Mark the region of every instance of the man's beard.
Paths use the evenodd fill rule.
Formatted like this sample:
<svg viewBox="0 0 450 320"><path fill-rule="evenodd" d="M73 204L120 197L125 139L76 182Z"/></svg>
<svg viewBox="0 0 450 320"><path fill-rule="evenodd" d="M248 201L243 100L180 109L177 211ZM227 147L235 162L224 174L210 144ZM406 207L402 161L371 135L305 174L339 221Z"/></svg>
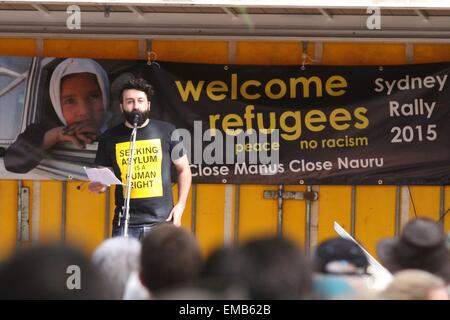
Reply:
<svg viewBox="0 0 450 320"><path fill-rule="evenodd" d="M124 116L127 122L131 124L131 125L135 125L134 124L137 119L137 125L138 127L144 124L147 119L149 119L150 114L150 110L143 111L139 111L133 110L135 111L129 112L124 110Z"/></svg>

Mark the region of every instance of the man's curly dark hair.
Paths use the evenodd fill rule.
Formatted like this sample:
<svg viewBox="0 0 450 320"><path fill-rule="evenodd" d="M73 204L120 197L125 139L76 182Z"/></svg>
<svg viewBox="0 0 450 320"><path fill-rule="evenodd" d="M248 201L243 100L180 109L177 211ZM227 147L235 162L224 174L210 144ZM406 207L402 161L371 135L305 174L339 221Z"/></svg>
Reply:
<svg viewBox="0 0 450 320"><path fill-rule="evenodd" d="M123 92L126 90L133 89L144 92L145 92L146 95L149 102L150 101L154 94L154 90L152 85L142 78L135 78L137 79L132 79L124 83L121 88L120 93L120 98L121 104L123 101Z"/></svg>

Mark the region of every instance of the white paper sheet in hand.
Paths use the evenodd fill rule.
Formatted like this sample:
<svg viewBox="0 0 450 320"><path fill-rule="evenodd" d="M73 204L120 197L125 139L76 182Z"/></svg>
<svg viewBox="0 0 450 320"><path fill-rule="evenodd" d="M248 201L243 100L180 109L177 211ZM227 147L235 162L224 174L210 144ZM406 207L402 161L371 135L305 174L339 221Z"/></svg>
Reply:
<svg viewBox="0 0 450 320"><path fill-rule="evenodd" d="M123 185L121 181L117 178L111 170L107 168L88 168L84 167L86 173L90 181L95 182L99 182L103 184L103 185L107 185L118 184Z"/></svg>

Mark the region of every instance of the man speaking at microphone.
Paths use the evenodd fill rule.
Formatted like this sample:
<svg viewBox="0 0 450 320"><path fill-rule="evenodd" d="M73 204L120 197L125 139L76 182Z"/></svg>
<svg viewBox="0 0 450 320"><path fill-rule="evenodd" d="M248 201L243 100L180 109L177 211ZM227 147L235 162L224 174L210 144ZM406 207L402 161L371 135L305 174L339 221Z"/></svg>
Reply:
<svg viewBox="0 0 450 320"><path fill-rule="evenodd" d="M106 131L100 137L95 162L99 166L111 168L116 176L126 185L128 164L131 152L131 142L130 137L135 125L137 126L137 131L131 178L128 236L140 239L156 224L166 221L172 221L177 226L181 226L181 219L186 203L191 183L191 172L187 156L183 148L176 148L182 152L171 152L177 144L181 143L173 125L166 122L155 120L149 118L153 89L151 85L142 79L132 79L122 86L120 95L121 109L125 118L125 122ZM117 185L115 192L115 213L113 221L112 236L124 236L125 215L124 211L125 187ZM174 165L178 176L178 202L173 205L171 178L171 161ZM93 192L105 192L108 187L98 182L91 182L88 188Z"/></svg>

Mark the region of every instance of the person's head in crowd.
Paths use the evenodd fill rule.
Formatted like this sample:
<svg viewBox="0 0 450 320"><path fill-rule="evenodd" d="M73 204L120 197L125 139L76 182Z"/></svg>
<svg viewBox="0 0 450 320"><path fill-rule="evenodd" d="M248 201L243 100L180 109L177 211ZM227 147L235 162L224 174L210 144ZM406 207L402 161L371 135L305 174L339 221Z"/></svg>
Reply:
<svg viewBox="0 0 450 320"><path fill-rule="evenodd" d="M245 300L249 299L247 288L240 277L240 260L239 247L232 245L225 245L215 249L207 258L202 268L199 279L188 283L184 283L179 286L170 288L169 290L162 292L158 295L158 299L163 300Z"/></svg>
<svg viewBox="0 0 450 320"><path fill-rule="evenodd" d="M188 231L182 227L177 227L170 223L164 223L154 227L142 240L141 263L141 272L140 276L142 284L149 289L150 293L154 294L158 291L197 279L201 271L203 260L199 246L194 236Z"/></svg>
<svg viewBox="0 0 450 320"><path fill-rule="evenodd" d="M385 290L381 292L379 297L382 299L393 300L448 300L449 297L445 282L444 280L424 270L405 269L394 274L394 278L390 284Z"/></svg>
<svg viewBox="0 0 450 320"><path fill-rule="evenodd" d="M266 299L270 300L287 299L303 299L310 298L311 290L311 270L309 262L301 249L291 241L285 238L273 237L265 237L251 240L241 246L240 253L240 272L242 281L246 284L250 299Z"/></svg>
<svg viewBox="0 0 450 320"><path fill-rule="evenodd" d="M100 131L105 122L106 113L108 109L110 96L108 76L105 71L98 63L91 59L68 58L61 62L55 69L52 74L49 88L51 101L54 109L58 117L62 124L69 127L77 124L86 123Z"/></svg>
<svg viewBox="0 0 450 320"><path fill-rule="evenodd" d="M140 126L145 124L150 115L151 101L154 91L152 85L142 78L135 79L132 79L124 83L121 88L120 93L121 109L128 124L133 125L135 121L135 117L138 116L138 120L137 125Z"/></svg>
<svg viewBox="0 0 450 320"><path fill-rule="evenodd" d="M139 268L141 248L141 243L137 240L133 238L115 237L106 240L99 246L96 249L92 257L92 262L96 265L111 288L111 299L121 300L124 296L125 287L130 276L134 272L138 272Z"/></svg>
<svg viewBox="0 0 450 320"><path fill-rule="evenodd" d="M104 299L107 287L95 266L91 264L88 258L76 249L67 246L51 245L32 247L21 250L9 260L3 264L0 270L0 299L18 299L35 300L54 299L60 300L84 299L88 300L95 299Z"/></svg>
<svg viewBox="0 0 450 320"><path fill-rule="evenodd" d="M313 260L315 271L322 274L345 275L361 275L366 274L369 263L367 258L363 251L357 244L350 240L341 238L332 238L320 243L315 252Z"/></svg>
<svg viewBox="0 0 450 320"><path fill-rule="evenodd" d="M399 237L384 239L378 242L376 249L381 262L387 269L393 273L405 269L418 269L427 271L436 275L442 278L446 281L450 281L450 252L446 245L446 236L441 226L436 222L430 219L424 218L418 218L407 223L404 227Z"/></svg>
<svg viewBox="0 0 450 320"><path fill-rule="evenodd" d="M228 281L232 280L238 277L240 271L239 258L240 258L239 247L231 245L224 245L214 250L207 258L203 266L201 273L202 278L211 279L224 278Z"/></svg>
<svg viewBox="0 0 450 320"><path fill-rule="evenodd" d="M314 288L318 294L325 298L340 298L354 294L358 294L369 289L369 283L370 277L368 273L369 262L364 252L357 244L350 240L338 237L336 237L321 242L316 249L313 256L313 262L315 274L314 279Z"/></svg>
<svg viewBox="0 0 450 320"><path fill-rule="evenodd" d="M225 245L215 249L206 259L201 272L201 285L209 290L218 294L222 294L226 296L230 294L235 294L239 296L245 296L247 289L241 278L241 255L239 246L231 245Z"/></svg>

